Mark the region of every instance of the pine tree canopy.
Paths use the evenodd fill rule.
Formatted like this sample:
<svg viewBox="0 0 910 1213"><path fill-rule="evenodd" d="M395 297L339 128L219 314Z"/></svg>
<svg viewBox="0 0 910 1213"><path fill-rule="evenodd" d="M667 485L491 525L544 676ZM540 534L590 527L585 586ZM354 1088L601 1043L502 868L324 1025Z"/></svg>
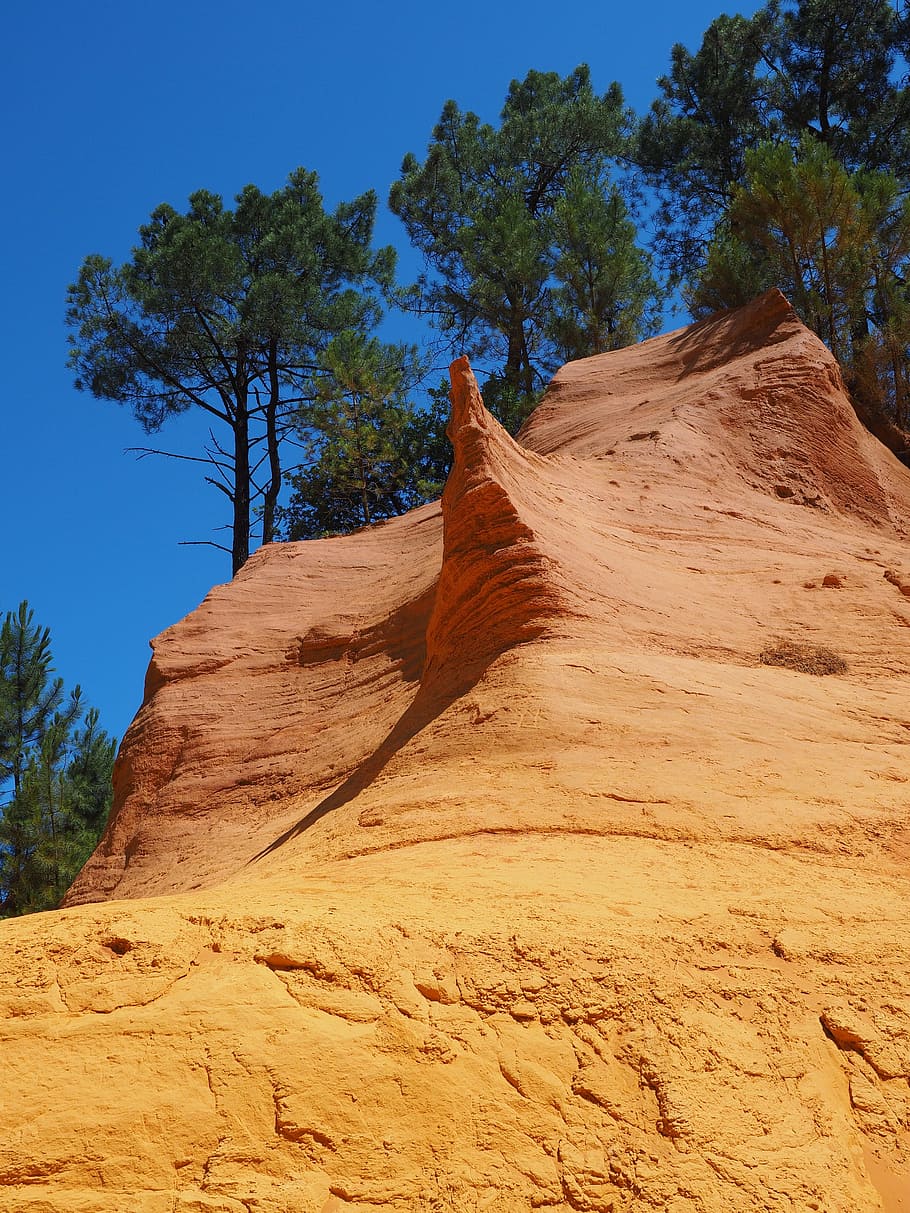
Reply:
<svg viewBox="0 0 910 1213"><path fill-rule="evenodd" d="M908 379L910 347L910 230L908 156L910 150L909 19L888 0L863 0L848 6L837 0L771 0L751 18L721 16L712 23L694 54L679 44L672 49L670 73L659 81L662 94L638 126L636 159L660 198L656 241L660 259L697 315L714 308L735 306L770 286L779 286L843 364L859 416L903 459L910 459Z"/></svg>
<svg viewBox="0 0 910 1213"><path fill-rule="evenodd" d="M580 66L568 77L534 71L511 84L497 128L447 101L422 163L413 155L406 156L390 197L390 207L401 218L411 242L424 256L426 271L412 291L412 307L431 316L452 353L467 353L488 363L495 398L530 400L564 357L597 352L653 331L656 291L646 254L636 247L631 214L609 174L626 147L630 118L616 83L600 96L593 91L587 66Z"/></svg>
<svg viewBox="0 0 910 1213"><path fill-rule="evenodd" d="M403 512L439 495L448 469L449 451L444 434L448 407L438 393L431 395L429 405L419 409L412 394L425 372L415 347L384 343L359 331L348 330L335 337L326 348L312 377L309 402L297 412L297 438L305 456L303 464L288 476L294 491L283 516L288 538L301 539L351 531Z"/></svg>
<svg viewBox="0 0 910 1213"><path fill-rule="evenodd" d="M107 818L111 800L111 779L116 743L100 728L97 710L84 708L78 687L67 697L61 679L53 677L49 630L36 624L26 601L14 612L7 613L0 628L0 918L55 907L93 849Z"/></svg>
<svg viewBox="0 0 910 1213"><path fill-rule="evenodd" d="M903 79L908 23L888 0L863 0L847 6L837 0L771 0L751 18L720 16L709 26L696 53L679 44L672 48L670 72L658 81L662 94L638 125L635 156L649 183L658 190L661 201L657 247L677 282L697 271L717 220L727 210L732 186L743 181L746 153L764 142L786 142L796 150L806 135L824 144L848 170L877 169L905 175L910 136L910 94Z"/></svg>
<svg viewBox="0 0 910 1213"><path fill-rule="evenodd" d="M231 211L219 196L203 190L192 195L184 215L165 204L154 210L129 261L118 268L99 254L87 257L68 295L68 321L72 331L70 360L78 388L130 406L147 433L156 432L170 416L197 407L214 420L211 445L194 458L208 466L207 480L225 494L230 503L233 572L247 560L257 510L263 543L274 539L282 473L281 449L307 380L332 337L343 330L374 324L381 308L375 290L391 287L395 256L392 249L370 250L377 198L371 191L326 213L315 174L297 168L283 188L268 196L250 184L239 194Z"/></svg>

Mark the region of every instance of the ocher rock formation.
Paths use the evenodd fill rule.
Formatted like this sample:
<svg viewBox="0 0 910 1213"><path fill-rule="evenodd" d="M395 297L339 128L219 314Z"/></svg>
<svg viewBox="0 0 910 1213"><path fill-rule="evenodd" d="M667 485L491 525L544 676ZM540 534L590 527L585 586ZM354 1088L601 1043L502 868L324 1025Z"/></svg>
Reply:
<svg viewBox="0 0 910 1213"><path fill-rule="evenodd" d="M910 1206L910 943L907 936L910 836L908 675L910 474L857 423L833 359L774 291L744 310L563 369L516 443L485 412L465 360L453 365L453 471L441 502L345 539L269 547L155 644L144 704L121 748L112 824L60 912L3 924L0 1209L5 1213L358 1213L415 1210L896 1213ZM814 675L820 648L846 673Z"/></svg>

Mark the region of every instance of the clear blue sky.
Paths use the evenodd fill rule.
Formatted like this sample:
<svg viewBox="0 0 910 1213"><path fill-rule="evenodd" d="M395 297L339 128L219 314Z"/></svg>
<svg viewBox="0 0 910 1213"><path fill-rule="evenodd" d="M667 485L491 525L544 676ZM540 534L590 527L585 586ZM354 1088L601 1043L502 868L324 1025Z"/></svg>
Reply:
<svg viewBox="0 0 910 1213"><path fill-rule="evenodd" d="M301 0L184 0L51 2L14 5L6 16L1 78L4 123L2 334L6 361L2 402L0 501L5 539L0 567L0 612L27 598L52 634L57 671L70 686L79 681L110 732L121 736L140 703L149 639L194 608L212 585L230 578L229 558L211 548L177 546L180 539L207 539L224 519L220 495L203 485L193 465L150 459L138 463L123 450L146 440L127 410L74 391L66 366L65 291L89 251L125 260L140 224L162 200L182 209L190 192L203 186L231 198L247 182L275 190L297 164L318 171L329 206L373 187L381 199L377 241L407 248L400 226L384 205L405 151L422 153L446 98L495 121L510 81L533 68L564 73L587 61L599 92L617 78L635 109L647 108L676 40L695 49L705 28L724 8L707 0L650 0L648 4L536 0L466 0L444 7L408 0L381 5L360 0L317 5ZM191 450L197 428L182 422L161 435L162 445ZM758 5L749 0L726 11L754 12Z"/></svg>

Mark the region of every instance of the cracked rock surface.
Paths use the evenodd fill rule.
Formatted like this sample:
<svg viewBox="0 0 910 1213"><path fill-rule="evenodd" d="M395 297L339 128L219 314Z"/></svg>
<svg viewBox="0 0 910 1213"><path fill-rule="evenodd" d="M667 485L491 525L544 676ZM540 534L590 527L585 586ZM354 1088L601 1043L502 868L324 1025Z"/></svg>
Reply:
<svg viewBox="0 0 910 1213"><path fill-rule="evenodd" d="M4 1071L0 1109L0 1213L378 1213L382 1210L727 1213L897 1213L910 1208L909 688L910 474L857 423L833 359L773 291L746 308L628 349L566 366L516 441L487 415L465 359L452 365L454 466L442 502L344 539L271 546L155 643L144 703L121 748L112 823L61 911L0 924L0 1031ZM799 655L834 653L833 675ZM767 663L772 648L792 665Z"/></svg>

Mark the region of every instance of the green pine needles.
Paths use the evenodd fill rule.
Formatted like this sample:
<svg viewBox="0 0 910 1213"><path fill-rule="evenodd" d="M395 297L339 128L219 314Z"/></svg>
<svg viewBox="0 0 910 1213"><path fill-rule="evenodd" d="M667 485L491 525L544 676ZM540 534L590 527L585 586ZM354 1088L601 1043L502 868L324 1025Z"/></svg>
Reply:
<svg viewBox="0 0 910 1213"><path fill-rule="evenodd" d="M694 54L679 44L672 49L670 72L659 81L661 95L638 125L634 159L659 200L654 247L659 259L695 316L742 304L773 285L785 292L803 321L817 333L841 362L859 417L900 457L908 460L910 416L910 293L910 207L907 172L910 143L910 21L890 0L770 0L750 18L721 16L712 23Z"/></svg>
<svg viewBox="0 0 910 1213"><path fill-rule="evenodd" d="M0 918L56 907L95 846L106 821L111 802L111 780L116 744L99 726L98 712L85 706L78 686L67 695L61 679L53 677L49 630L36 624L26 601L14 612L9 612L0 626Z"/></svg>
<svg viewBox="0 0 910 1213"><path fill-rule="evenodd" d="M626 345L657 330L662 296L652 275L650 258L638 245L634 218L635 194L627 181L622 189L620 166L630 147L631 118L617 83L600 96L592 88L589 69L583 64L567 77L534 71L510 85L498 126L482 123L476 114L461 111L455 101L446 102L422 163L411 153L404 158L400 177L391 190L390 206L402 221L412 244L423 254L426 270L407 298L414 311L430 316L453 353L467 353L487 363L496 398L530 400L562 362Z"/></svg>
<svg viewBox="0 0 910 1213"><path fill-rule="evenodd" d="M139 232L140 242L122 267L95 253L86 258L68 296L72 368L77 388L129 406L147 433L157 432L170 417L194 408L212 420L211 441L199 455L180 455L206 467L205 479L229 501L232 569L236 573L248 559L254 526L265 544L278 537L278 507L283 483L284 455L311 377L332 337L346 330L369 331L382 312L376 292L391 287L395 258L392 248L371 249L377 196L371 191L327 213L315 174L300 168L292 172L285 187L267 195L251 184L238 195L233 210L218 195L202 190L191 195L186 213L161 204Z"/></svg>

